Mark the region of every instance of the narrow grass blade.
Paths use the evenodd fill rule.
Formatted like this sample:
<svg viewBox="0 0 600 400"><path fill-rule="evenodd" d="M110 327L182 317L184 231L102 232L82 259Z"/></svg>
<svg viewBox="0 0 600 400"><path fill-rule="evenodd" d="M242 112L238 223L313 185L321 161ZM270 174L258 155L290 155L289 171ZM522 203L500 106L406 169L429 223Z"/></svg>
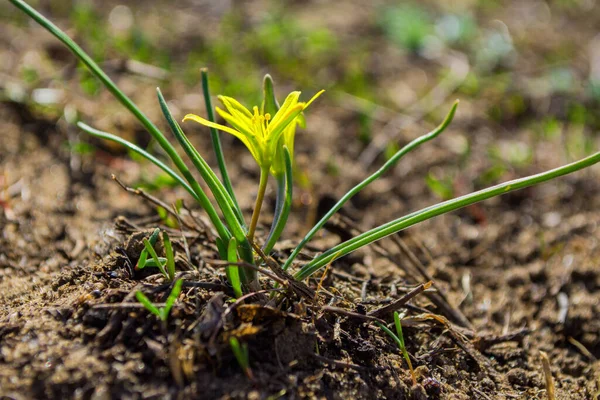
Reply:
<svg viewBox="0 0 600 400"><path fill-rule="evenodd" d="M135 269L139 270L144 268L149 265L147 263L148 251L144 248L141 252ZM152 247L156 242L158 238L160 232L160 228L156 228L150 236L149 241L151 243Z"/></svg>
<svg viewBox="0 0 600 400"><path fill-rule="evenodd" d="M253 258L250 246L246 237L246 232L243 226L240 222L243 218L241 214L237 214L233 206L233 201L215 174L198 152L189 141L179 125L173 117L159 88L157 88L157 94L161 109L173 133L204 180L209 187L219 206L229 227L241 248L241 255L244 260L251 263L253 262ZM228 242L231 236L226 236Z"/></svg>
<svg viewBox="0 0 600 400"><path fill-rule="evenodd" d="M451 122L455 114L459 102L457 99L442 123L432 131L412 141L397 152L380 168L374 173L355 186L342 197L317 223L305 236L286 261L282 267L284 270L289 268L296 257L302 249L326 223L345 203L371 183L380 177L395 165L402 157L418 147L422 144L433 139L443 132Z"/></svg>
<svg viewBox="0 0 600 400"><path fill-rule="evenodd" d="M281 235L286 225L291 208L293 191L293 172L291 156L288 148L284 145L285 174L277 177L277 183L278 187L277 200L275 212L275 217L266 243L263 250L268 255Z"/></svg>
<svg viewBox="0 0 600 400"><path fill-rule="evenodd" d="M497 196L544 182L585 168L600 162L600 151L576 162L538 174L510 181L463 196L434 205L370 230L332 248L314 259L303 267L295 275L295 279L304 279L317 271L335 257L343 256L383 238L434 217Z"/></svg>
<svg viewBox="0 0 600 400"><path fill-rule="evenodd" d="M227 277L233 289L235 297L238 298L243 295L242 288L239 271L239 267L233 265L226 268ZM232 237L229 242L228 246L227 255L227 260L232 263L238 263L237 248L237 241Z"/></svg>
<svg viewBox="0 0 600 400"><path fill-rule="evenodd" d="M165 269L163 264L161 264L158 256L153 246L149 241L149 240L144 238L143 241L146 250L151 256L155 263L158 267L161 273L168 279L169 277Z"/></svg>
<svg viewBox="0 0 600 400"><path fill-rule="evenodd" d="M406 349L402 328L401 321L398 311L394 312L394 323L396 328L396 332L401 345L400 348L401 351L409 368L413 382L413 384L417 384L415 373L408 352Z"/></svg>
<svg viewBox="0 0 600 400"><path fill-rule="evenodd" d="M197 200L199 199L196 194L186 181L167 165L154 156L138 146L120 137L113 134L98 130L82 122L78 122L77 125L80 129L93 136L118 143L131 150L139 154L154 164L161 169L176 181Z"/></svg>
<svg viewBox="0 0 600 400"><path fill-rule="evenodd" d="M241 210L237 201L227 169L219 134L215 128L210 128L211 139L217 162L225 188L232 200L234 207L241 216ZM210 94L208 76L208 72L206 68L201 68L201 77L204 97L208 120L212 122L216 122ZM244 225L243 217L240 222Z"/></svg>
<svg viewBox="0 0 600 400"><path fill-rule="evenodd" d="M163 241L165 249L166 261L166 270L169 281L174 281L175 271L175 263L173 250L171 242L167 232L163 232Z"/></svg>
<svg viewBox="0 0 600 400"><path fill-rule="evenodd" d="M159 88L157 88L157 95L161 109L174 135L198 171L209 187L224 215L227 222L232 230L235 231L245 232L240 221L244 222L240 209L236 209L233 200L223 185L207 163L191 143L177 122L173 117Z"/></svg>
<svg viewBox="0 0 600 400"><path fill-rule="evenodd" d="M89 55L58 27L22 0L10 0L12 4L24 12L32 18L51 33L73 52L76 57L100 80L116 99L122 103L140 122L165 151L177 167L188 182L198 197L200 205L204 208L220 236L229 237L229 233L221 221L216 211L198 184L181 158L163 134L135 104L117 86Z"/></svg>
<svg viewBox="0 0 600 400"><path fill-rule="evenodd" d="M159 318L162 319L162 314L160 310L152 303L148 297L144 295L141 291L136 291L135 295L137 300L150 312L155 315Z"/></svg>
<svg viewBox="0 0 600 400"><path fill-rule="evenodd" d="M245 374L249 379L253 379L253 375L249 365L249 357L247 345L241 345L236 337L231 336L230 341L230 345L235 357Z"/></svg>
<svg viewBox="0 0 600 400"><path fill-rule="evenodd" d="M156 264L156 262L152 258L148 260L146 260L145 265L145 267L159 267L159 265L164 265L167 263L167 259L164 257L158 257L160 264Z"/></svg>
<svg viewBox="0 0 600 400"><path fill-rule="evenodd" d="M165 307L161 311L162 316L161 320L166 321L170 313L170 312L181 292L183 281L182 279L178 279L174 284L172 289L165 303Z"/></svg>
<svg viewBox="0 0 600 400"><path fill-rule="evenodd" d="M395 341L399 348L402 347L402 344L400 340L396 334L394 333L382 323L376 321L375 324L379 327Z"/></svg>

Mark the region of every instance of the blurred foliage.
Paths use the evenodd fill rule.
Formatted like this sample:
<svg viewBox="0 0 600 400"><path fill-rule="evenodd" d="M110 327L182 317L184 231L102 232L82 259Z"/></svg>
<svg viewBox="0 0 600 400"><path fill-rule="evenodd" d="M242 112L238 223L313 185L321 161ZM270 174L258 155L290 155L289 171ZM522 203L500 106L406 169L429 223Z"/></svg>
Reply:
<svg viewBox="0 0 600 400"><path fill-rule="evenodd" d="M355 138L366 148L381 128L381 118L374 119L376 105L400 112L418 100L449 75L450 60L458 54L468 60L470 70L453 93L473 105L474 118L483 117L503 141L487 146L489 158L479 178L480 183L493 184L514 168L525 168L532 163L536 145L543 140L562 145L563 156L572 159L588 154L594 149L600 124L600 66L591 65L592 57L581 53L590 46L596 33L578 22L593 17L587 0L551 0L535 7L530 3L479 0L450 5L440 1L385 1L358 7L341 7L342 12L361 13L357 23L351 18L341 23L346 16L311 15L311 7L320 7L321 3L268 0L261 2L218 4L206 23L211 29L186 30L184 37L169 36L168 32L178 32L178 20L157 14L157 10L188 7L201 14L195 2L151 2L151 7L139 2L49 1L30 1L58 21L99 63L120 60L134 60L167 70L170 84L181 83L192 92L199 87L199 67L210 67L212 92L234 95L248 105L260 103L260 78L268 71L283 90L301 88L308 95L321 88L329 89L330 99L338 106L346 100L335 92L345 92L367 101L355 110L350 126ZM26 87L39 87L63 73L53 55L49 52L21 64L14 74ZM578 27L577 32L565 32L565 36L583 38L589 33L588 42L573 44L573 40L554 36L551 43L535 32L544 24L551 25L557 22ZM77 78L82 92L88 96L99 95L101 88L99 82L81 66L77 66ZM511 20L516 6L549 14L543 22L543 15L518 15L539 25L517 29L518 23ZM445 178L432 177L427 178L431 190L441 197L448 195ZM29 22L21 13L0 13L0 19L25 28ZM514 138L516 125L533 133L529 138ZM12 87L5 92L7 98L20 98L20 91ZM399 146L392 142L385 149L383 157L389 157ZM340 168L332 159L327 171L335 176ZM57 114L50 104L35 104L36 108ZM415 70L425 77L425 84L411 78ZM412 90L407 100L394 98ZM435 112L425 112L425 119L435 119ZM170 184L158 180L147 187ZM467 165L468 151L458 165ZM56 69L54 75L49 74L47 64ZM161 29L152 29L159 20Z"/></svg>

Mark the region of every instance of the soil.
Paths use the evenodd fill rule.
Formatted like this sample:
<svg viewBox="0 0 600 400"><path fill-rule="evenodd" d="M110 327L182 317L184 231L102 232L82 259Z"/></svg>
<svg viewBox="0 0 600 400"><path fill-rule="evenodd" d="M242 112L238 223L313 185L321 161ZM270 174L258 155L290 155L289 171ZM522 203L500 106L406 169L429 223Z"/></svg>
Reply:
<svg viewBox="0 0 600 400"><path fill-rule="evenodd" d="M131 138L144 138L144 133L106 92L91 98L80 92L74 59L36 25L3 23L1 27L3 70L5 95L20 78L16 67L27 57L49 57L46 84L59 75L64 98L57 109L4 96L0 106L0 396L17 399L288 398L369 399L548 399L541 352L548 353L557 399L596 399L600 391L600 228L600 169L593 168L544 185L510 194L426 222L333 263L330 269L307 282L318 293L314 302L289 295L251 297L236 304L222 270L209 261L218 258L212 232L204 223L203 214L181 190L164 188L150 193L169 204L182 197L190 210L183 212L184 228L167 228L153 204L124 190L111 179L111 173L130 186L156 175L154 167L132 161L122 149L85 138L98 149L92 154L81 154L67 146L84 138L61 110L76 107L82 120ZM399 166L353 199L308 248L301 261L363 230L439 200L423 179L429 173L452 176L454 196L485 186L480 177L495 163L488 155L491 144L525 143L533 153L531 163L510 166L494 182L538 172L569 161L564 149L570 126L564 108L573 102L583 105L591 114L599 112L598 103L581 92L548 95L542 101L520 85L546 67L541 60L548 49L583 38L592 41L600 16L580 8L540 22L530 44L524 40L526 16L510 25L515 41L531 54L510 67L514 80L499 92L485 88L477 96L460 91L414 121L393 111L401 106L379 107L372 132L385 131L385 120L396 118L405 126L397 142L403 144L440 120L454 97L462 99L457 117L445 135L410 154ZM379 155L372 163L360 158L367 147L360 139L362 105L350 96L330 96L307 112L308 129L297 135L297 168L305 183L296 186L292 219L274 255L281 262L305 231L342 194L385 160ZM133 271L142 247L141 242L157 225L170 232L176 250L178 274L185 286L165 324L142 308L133 295L140 289L156 303L164 302L172 287L156 270ZM391 304L432 279L435 285L403 304L405 342L416 374L415 384L396 343L365 315ZM256 193L257 171L244 147L224 136L227 159L242 208L248 216ZM398 55L396 50L382 46L380 58L400 67L377 70L372 79L381 87L414 69L434 82L441 67L413 55ZM161 120L153 95L154 79L115 69L111 74L155 121ZM164 84L167 92L179 114L204 107L201 100L184 95L200 92L175 79ZM550 115L566 123L562 140L536 139L532 125ZM333 15L322 15L326 24L343 38L358 25L376 42L381 32L368 30L360 17L340 21ZM229 340L233 336L248 346L252 379L246 376L234 357ZM484 14L481 20L509 19L519 13L518 1ZM214 166L206 132L190 128L193 141ZM270 187L266 212L257 238L265 238L275 193ZM305 17L311 7L325 9L329 2L302 2L290 11ZM526 105L517 115L503 99L518 94ZM549 33L559 22L581 28L561 32L561 38ZM587 60L569 59L572 69L584 76ZM63 27L70 24L61 11L45 8ZM152 19L169 5L158 2L145 18ZM470 152L461 160L460 144L469 142ZM273 288L273 281L261 277L262 289ZM341 2L343 12L351 13L352 2ZM591 124L584 133L596 145ZM379 313L383 321L392 322L390 313ZM28 100L34 89L23 85ZM105 17L112 7L97 11ZM250 14L256 5L244 4ZM419 84L407 79L406 87Z"/></svg>

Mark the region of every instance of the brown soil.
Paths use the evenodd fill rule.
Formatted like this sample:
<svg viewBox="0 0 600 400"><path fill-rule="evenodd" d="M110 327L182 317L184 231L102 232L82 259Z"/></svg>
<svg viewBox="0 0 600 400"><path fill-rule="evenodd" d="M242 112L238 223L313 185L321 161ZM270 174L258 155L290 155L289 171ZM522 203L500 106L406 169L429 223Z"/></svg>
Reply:
<svg viewBox="0 0 600 400"><path fill-rule="evenodd" d="M217 257L214 243L201 222L202 214L179 189L152 193L167 202L183 197L193 211L184 216L190 227L171 231L178 257L178 275L185 280L184 289L165 326L138 304L133 293L141 289L156 302L164 302L171 286L155 271L141 274L131 270L141 251L140 239L162 223L153 205L124 191L109 178L112 172L129 185L156 171L103 143L94 155L79 155L64 145L79 134L58 112L5 98L0 105L0 243L0 396L18 399L199 398L240 398L547 399L540 352L548 353L558 399L596 399L600 388L600 245L600 185L598 168L486 202L428 222L333 263L314 302L283 295L276 304L259 295L241 304L234 303L222 270L209 264ZM550 97L546 109L516 84L502 93L520 93L528 107L516 117L507 109L500 120L492 123L487 112L494 105L509 108L492 89L477 98L464 95L456 120L445 135L406 158L400 166L356 197L305 252L310 256L351 235L438 200L423 181L428 171L453 173L456 196L483 186L477 179L493 162L486 157L490 142L524 142L533 149L533 163L508 169L500 181L535 172L566 162L562 142L534 139L529 127L548 113L564 118L561 106L568 102L563 96ZM298 136L298 170L308 175L310 184L296 188L294 216L275 255L283 261L310 222L323 213L339 196L384 160L380 157L370 166L356 161L366 147L357 139L360 123L355 103L325 99L308 114L309 129ZM143 137L134 123L105 93L90 101L78 89L71 56L56 51L56 43L36 27L18 27L7 24L0 31L14 33L14 40L1 39L16 66L26 50L51 54L53 67L64 75L67 104L74 104L92 125L120 128L124 135ZM406 312L405 339L418 382L414 386L405 362L395 343L363 315L397 300L431 277L436 285L400 309ZM230 169L245 212L251 210L258 175L247 152L227 138L225 143ZM156 122L161 120L152 96L153 83L122 71L114 73L123 87L140 89L133 96ZM253 379L248 379L237 364L228 342L232 335L248 345ZM403 60L403 72L415 68L435 80L436 67L410 57ZM405 127L400 144L431 126L425 121ZM466 137L471 143L471 155L459 166L456 148ZM340 22L331 17L330 26L344 34L361 21ZM175 82L169 86L169 98L197 91ZM399 71L380 71L374 79L382 86ZM575 92L571 98L598 112L598 105ZM515 82L530 77L530 69L518 64ZM180 114L203 103L176 102ZM194 139L200 149L209 149L208 138L197 134ZM392 49L382 49L384 57L398 57ZM571 39L592 34L572 31ZM39 39L36 43L23 37L29 32ZM316 289L322 274L308 284ZM540 37L530 48L547 44ZM373 130L381 130L385 124L377 121ZM510 16L510 6L497 16ZM443 105L432 121L447 111ZM386 118L397 114L381 109ZM309 12L299 5L298 16ZM263 289L273 285L264 278ZM12 69L2 73L18 77Z"/></svg>

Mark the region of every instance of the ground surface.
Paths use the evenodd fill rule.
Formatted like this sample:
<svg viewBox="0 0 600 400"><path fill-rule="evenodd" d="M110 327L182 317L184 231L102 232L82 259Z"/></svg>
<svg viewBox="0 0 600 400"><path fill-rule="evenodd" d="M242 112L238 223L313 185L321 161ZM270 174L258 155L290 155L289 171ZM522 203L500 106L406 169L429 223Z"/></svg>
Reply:
<svg viewBox="0 0 600 400"><path fill-rule="evenodd" d="M600 390L600 230L600 170L596 167L558 181L505 196L427 222L332 264L314 304L288 300L273 308L264 297L233 306L223 272L206 263L217 256L210 235L198 220L203 217L183 191L166 187L153 167L132 161L122 149L84 137L71 122L79 119L156 149L134 119L78 67L72 56L44 31L2 3L0 37L0 394L14 398L276 398L547 399L540 351L548 353L558 399L596 399ZM397 9L384 2L338 1L212 3L188 1L172 7L160 2L124 8L113 2L91 7L89 3L40 2L40 8L86 47L154 121L161 121L153 90L160 84L177 116L204 110L196 71L209 65L216 93L238 96L248 104L256 101L263 73L273 73L281 97L294 87L311 94L321 88L329 90L307 114L308 130L297 135L297 176L293 217L275 256L283 260L304 232L338 197L376 167L396 148L383 139L402 145L439 122L455 98L462 100L455 121L443 136L412 153L382 179L353 199L308 249L308 256L358 232L439 200L563 164L598 148L600 44L596 37L600 16L594 1L520 2L459 2L457 10L434 2ZM173 230L180 276L187 282L166 326L139 306L132 294L139 289L160 303L171 289L159 274L132 274L127 266L139 257L141 238L162 223L153 205L126 192L109 178L113 173L130 186L140 185L169 204L182 196L193 211L182 242L180 230ZM378 327L346 312L364 313L391 303L431 277L436 288L410 301L403 334L419 381L415 386L397 347ZM257 170L243 146L224 136L227 159L242 208L249 214L256 192ZM248 345L253 381L244 376L228 345L232 335ZM207 131L186 125L191 138L213 163ZM406 34L385 16L409 15L416 28ZM126 63L131 57L145 64Z"/></svg>

